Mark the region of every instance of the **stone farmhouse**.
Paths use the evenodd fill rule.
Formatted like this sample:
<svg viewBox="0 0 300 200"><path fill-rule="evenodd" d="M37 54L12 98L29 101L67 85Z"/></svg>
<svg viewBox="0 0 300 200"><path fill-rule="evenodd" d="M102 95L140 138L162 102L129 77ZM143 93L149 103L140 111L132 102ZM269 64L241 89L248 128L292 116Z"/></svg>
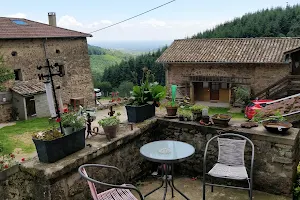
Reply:
<svg viewBox="0 0 300 200"><path fill-rule="evenodd" d="M1 112L0 122L9 120L13 109L18 111L20 119L27 119L28 117L35 116L41 117L50 116L43 80L39 80L38 74L42 73L47 74L47 71L37 70L37 66L47 66L46 59L49 59L50 65L58 64L63 65L63 69L65 73L65 77L55 77L54 81L56 85L62 87L59 91L63 103L69 104L71 98L83 100L82 104L89 105L94 103L92 78L88 53L87 37L92 35L62 28L56 26L56 18L55 13L48 13L49 21L49 25L25 19L0 17L0 55L3 59L6 66L12 68L15 74L15 80L7 84L7 92L0 93L0 114Z"/></svg>
<svg viewBox="0 0 300 200"><path fill-rule="evenodd" d="M228 103L232 102L233 88L238 85L243 85L248 86L251 90L253 97L268 98L278 98L279 93L286 93L289 89L289 93L299 92L299 88L294 88L291 84L295 78L299 79L300 70L299 66L300 54L300 38L229 38L225 39L191 39L175 40L169 48L158 58L157 62L164 64L166 71L166 85L176 84L180 87L180 94L190 96L192 103L199 101L222 102Z"/></svg>

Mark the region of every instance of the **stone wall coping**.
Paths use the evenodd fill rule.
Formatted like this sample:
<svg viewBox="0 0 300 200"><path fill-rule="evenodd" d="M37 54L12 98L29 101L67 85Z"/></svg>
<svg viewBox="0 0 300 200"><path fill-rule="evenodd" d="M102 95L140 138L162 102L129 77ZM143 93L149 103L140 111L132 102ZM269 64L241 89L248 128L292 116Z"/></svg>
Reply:
<svg viewBox="0 0 300 200"><path fill-rule="evenodd" d="M187 126L189 127L192 126L196 129L201 129L203 133L208 133L212 131L216 132L217 130L235 133L239 133L248 136L249 139L254 140L259 140L272 142L277 144L294 145L296 141L296 140L299 136L299 129L297 128L290 128L286 134L284 135L276 134L268 132L262 125L250 129L238 127L236 126L231 126L224 128L225 127L211 126L205 126L193 121L180 121L177 119L170 119L160 118L159 117L158 122L163 123L168 123L173 126L173 125L177 127L183 128Z"/></svg>
<svg viewBox="0 0 300 200"><path fill-rule="evenodd" d="M136 124L133 130L130 130L129 126L121 126L116 138L115 138L108 142L105 136L95 136L86 140L87 146L83 149L54 163L47 164L47 163L40 163L37 157L34 158L21 164L20 170L41 178L48 180L54 179L78 168L81 165L86 163L102 155L107 154L122 145L127 143L156 125L162 123L179 128L189 128L200 129L203 134L210 134L215 133L219 130L243 134L253 140L259 140L272 142L276 144L288 145L291 146L295 145L299 133L299 129L291 128L288 135L284 136L269 133L261 126L251 129L237 128L233 131L225 128L214 126L205 126L201 125L197 122L187 122L171 119L156 118L155 117L142 123Z"/></svg>
<svg viewBox="0 0 300 200"><path fill-rule="evenodd" d="M39 162L38 158L36 157L31 160L25 162L21 164L20 169L21 171L26 172L32 175L48 180L54 179L76 169L81 165L87 163L95 158L108 153L112 151L122 145L127 143L142 133L156 125L157 118L153 118L143 122L139 124L131 131L129 126L120 126L120 128L116 138L115 138L110 141L108 141L104 135L95 136L86 140L86 147L83 149L54 163L43 163Z"/></svg>

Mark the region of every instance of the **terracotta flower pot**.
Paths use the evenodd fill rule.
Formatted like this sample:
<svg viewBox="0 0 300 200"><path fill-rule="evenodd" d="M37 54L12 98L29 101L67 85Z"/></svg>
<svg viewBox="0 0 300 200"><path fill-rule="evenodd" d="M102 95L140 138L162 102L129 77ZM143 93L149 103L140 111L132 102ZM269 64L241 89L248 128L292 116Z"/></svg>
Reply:
<svg viewBox="0 0 300 200"><path fill-rule="evenodd" d="M108 140L109 140L116 137L116 134L119 128L119 124L111 126L103 126L103 129L105 133Z"/></svg>
<svg viewBox="0 0 300 200"><path fill-rule="evenodd" d="M166 107L168 117L169 116L176 116L178 107Z"/></svg>

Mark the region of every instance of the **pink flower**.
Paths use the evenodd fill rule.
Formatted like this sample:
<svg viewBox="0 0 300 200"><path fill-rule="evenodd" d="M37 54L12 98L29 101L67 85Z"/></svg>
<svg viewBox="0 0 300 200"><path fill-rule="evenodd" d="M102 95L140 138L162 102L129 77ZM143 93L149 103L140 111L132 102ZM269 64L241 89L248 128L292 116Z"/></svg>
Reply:
<svg viewBox="0 0 300 200"><path fill-rule="evenodd" d="M61 118L57 117L59 118L56 118L56 122L59 122L57 123L61 122Z"/></svg>

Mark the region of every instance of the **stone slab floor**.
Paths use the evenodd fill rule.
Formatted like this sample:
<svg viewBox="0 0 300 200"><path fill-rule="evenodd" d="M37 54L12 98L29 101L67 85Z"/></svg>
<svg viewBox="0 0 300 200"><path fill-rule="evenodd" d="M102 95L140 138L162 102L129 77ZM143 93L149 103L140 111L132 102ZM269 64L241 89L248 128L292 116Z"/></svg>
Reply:
<svg viewBox="0 0 300 200"><path fill-rule="evenodd" d="M241 190L226 188L214 187L214 193L210 192L210 187L206 187L206 200L249 200L248 193L249 192ZM200 180L194 180L194 181L189 178L176 178L174 181L176 187L182 192L191 200L202 200L202 185ZM152 179L148 179L141 181L137 187L141 190L142 194L146 194L160 185L161 181L156 179L150 178ZM258 191L254 191L253 196L253 200L290 200L291 197L278 196ZM164 189L163 187L157 191L153 193L146 197L146 200L159 200L163 199ZM175 198L171 198L171 190L169 186L166 200L185 200L180 194L174 191ZM137 199L139 197L136 195Z"/></svg>

